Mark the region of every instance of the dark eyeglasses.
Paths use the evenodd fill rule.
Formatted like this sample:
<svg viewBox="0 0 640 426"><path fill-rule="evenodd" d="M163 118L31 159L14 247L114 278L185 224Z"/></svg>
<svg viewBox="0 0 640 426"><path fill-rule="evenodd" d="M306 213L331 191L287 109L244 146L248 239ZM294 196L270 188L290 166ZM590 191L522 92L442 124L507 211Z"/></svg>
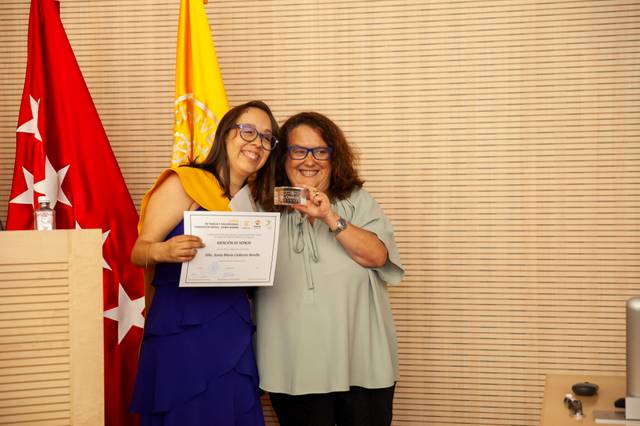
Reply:
<svg viewBox="0 0 640 426"><path fill-rule="evenodd" d="M273 150L279 141L276 137L269 133L262 133L257 130L255 126L251 124L242 123L235 125L235 128L239 129L240 136L244 141L248 143L252 142L259 137L261 144L263 149L269 151Z"/></svg>
<svg viewBox="0 0 640 426"><path fill-rule="evenodd" d="M296 145L292 145L287 148L289 158L293 160L301 160L306 158L310 152L316 160L323 161L329 160L333 151L333 147L322 147L308 148Z"/></svg>

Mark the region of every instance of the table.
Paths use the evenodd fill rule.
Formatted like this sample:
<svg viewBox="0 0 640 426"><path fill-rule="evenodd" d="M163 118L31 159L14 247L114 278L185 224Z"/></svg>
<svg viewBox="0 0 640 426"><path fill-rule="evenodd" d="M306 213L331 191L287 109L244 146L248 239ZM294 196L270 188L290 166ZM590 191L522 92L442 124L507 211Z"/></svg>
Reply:
<svg viewBox="0 0 640 426"><path fill-rule="evenodd" d="M582 426L603 425L603 423L594 423L593 410L615 411L614 401L625 396L626 392L626 382L624 376L567 375L551 374L546 376L543 407L541 417L541 426L569 426L573 425ZM573 393L570 386L580 382L596 383L599 387L598 393L593 396L574 396L582 402L584 416L580 421L572 416L571 412L563 402L564 396L568 393ZM640 423L626 422L629 425Z"/></svg>

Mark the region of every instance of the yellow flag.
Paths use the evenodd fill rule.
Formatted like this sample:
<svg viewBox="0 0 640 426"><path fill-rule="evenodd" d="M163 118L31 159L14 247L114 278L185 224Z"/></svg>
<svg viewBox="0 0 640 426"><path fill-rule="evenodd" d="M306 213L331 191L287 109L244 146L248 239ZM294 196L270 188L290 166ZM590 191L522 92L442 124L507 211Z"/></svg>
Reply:
<svg viewBox="0 0 640 426"><path fill-rule="evenodd" d="M205 0L181 0L180 8L176 60L175 107L174 140L172 159L172 167L198 158L202 160L206 157L213 143L214 134L219 121L229 108L204 6Z"/></svg>

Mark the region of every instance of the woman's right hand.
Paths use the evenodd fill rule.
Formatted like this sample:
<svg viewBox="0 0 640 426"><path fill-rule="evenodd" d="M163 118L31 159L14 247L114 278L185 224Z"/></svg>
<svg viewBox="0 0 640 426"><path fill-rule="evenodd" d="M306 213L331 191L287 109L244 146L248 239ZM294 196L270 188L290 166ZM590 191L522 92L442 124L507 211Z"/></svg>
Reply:
<svg viewBox="0 0 640 426"><path fill-rule="evenodd" d="M177 174L171 173L154 189L149 196L139 236L134 245L131 255L131 259L134 264L147 269L158 263L178 263L192 260L196 254L198 248L205 247L200 238L192 235L177 235L165 241L166 236L183 220L184 211L197 209L199 207L184 190Z"/></svg>
<svg viewBox="0 0 640 426"><path fill-rule="evenodd" d="M177 235L162 243L161 242L162 248L161 253L158 253L159 256L152 256L156 259L156 263L161 262L165 262L178 263L190 261L195 257L198 248L203 248L205 245L199 237L191 235Z"/></svg>

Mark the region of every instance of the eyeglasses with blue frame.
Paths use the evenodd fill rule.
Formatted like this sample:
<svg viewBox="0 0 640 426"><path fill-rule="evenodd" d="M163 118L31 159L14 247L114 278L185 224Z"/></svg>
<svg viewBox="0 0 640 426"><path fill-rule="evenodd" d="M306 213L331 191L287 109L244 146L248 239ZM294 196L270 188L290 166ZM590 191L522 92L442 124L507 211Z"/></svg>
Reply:
<svg viewBox="0 0 640 426"><path fill-rule="evenodd" d="M316 160L325 161L330 159L333 151L333 147L325 146L327 147L320 147L308 148L296 145L287 146L287 150L289 158L293 160L304 160L310 152Z"/></svg>
<svg viewBox="0 0 640 426"><path fill-rule="evenodd" d="M259 132L255 126L251 124L246 123L242 123L234 125L239 131L240 137L247 143L253 142L257 138L259 138L261 143L262 148L268 151L273 150L278 143L278 139L273 135L269 133L263 133Z"/></svg>

